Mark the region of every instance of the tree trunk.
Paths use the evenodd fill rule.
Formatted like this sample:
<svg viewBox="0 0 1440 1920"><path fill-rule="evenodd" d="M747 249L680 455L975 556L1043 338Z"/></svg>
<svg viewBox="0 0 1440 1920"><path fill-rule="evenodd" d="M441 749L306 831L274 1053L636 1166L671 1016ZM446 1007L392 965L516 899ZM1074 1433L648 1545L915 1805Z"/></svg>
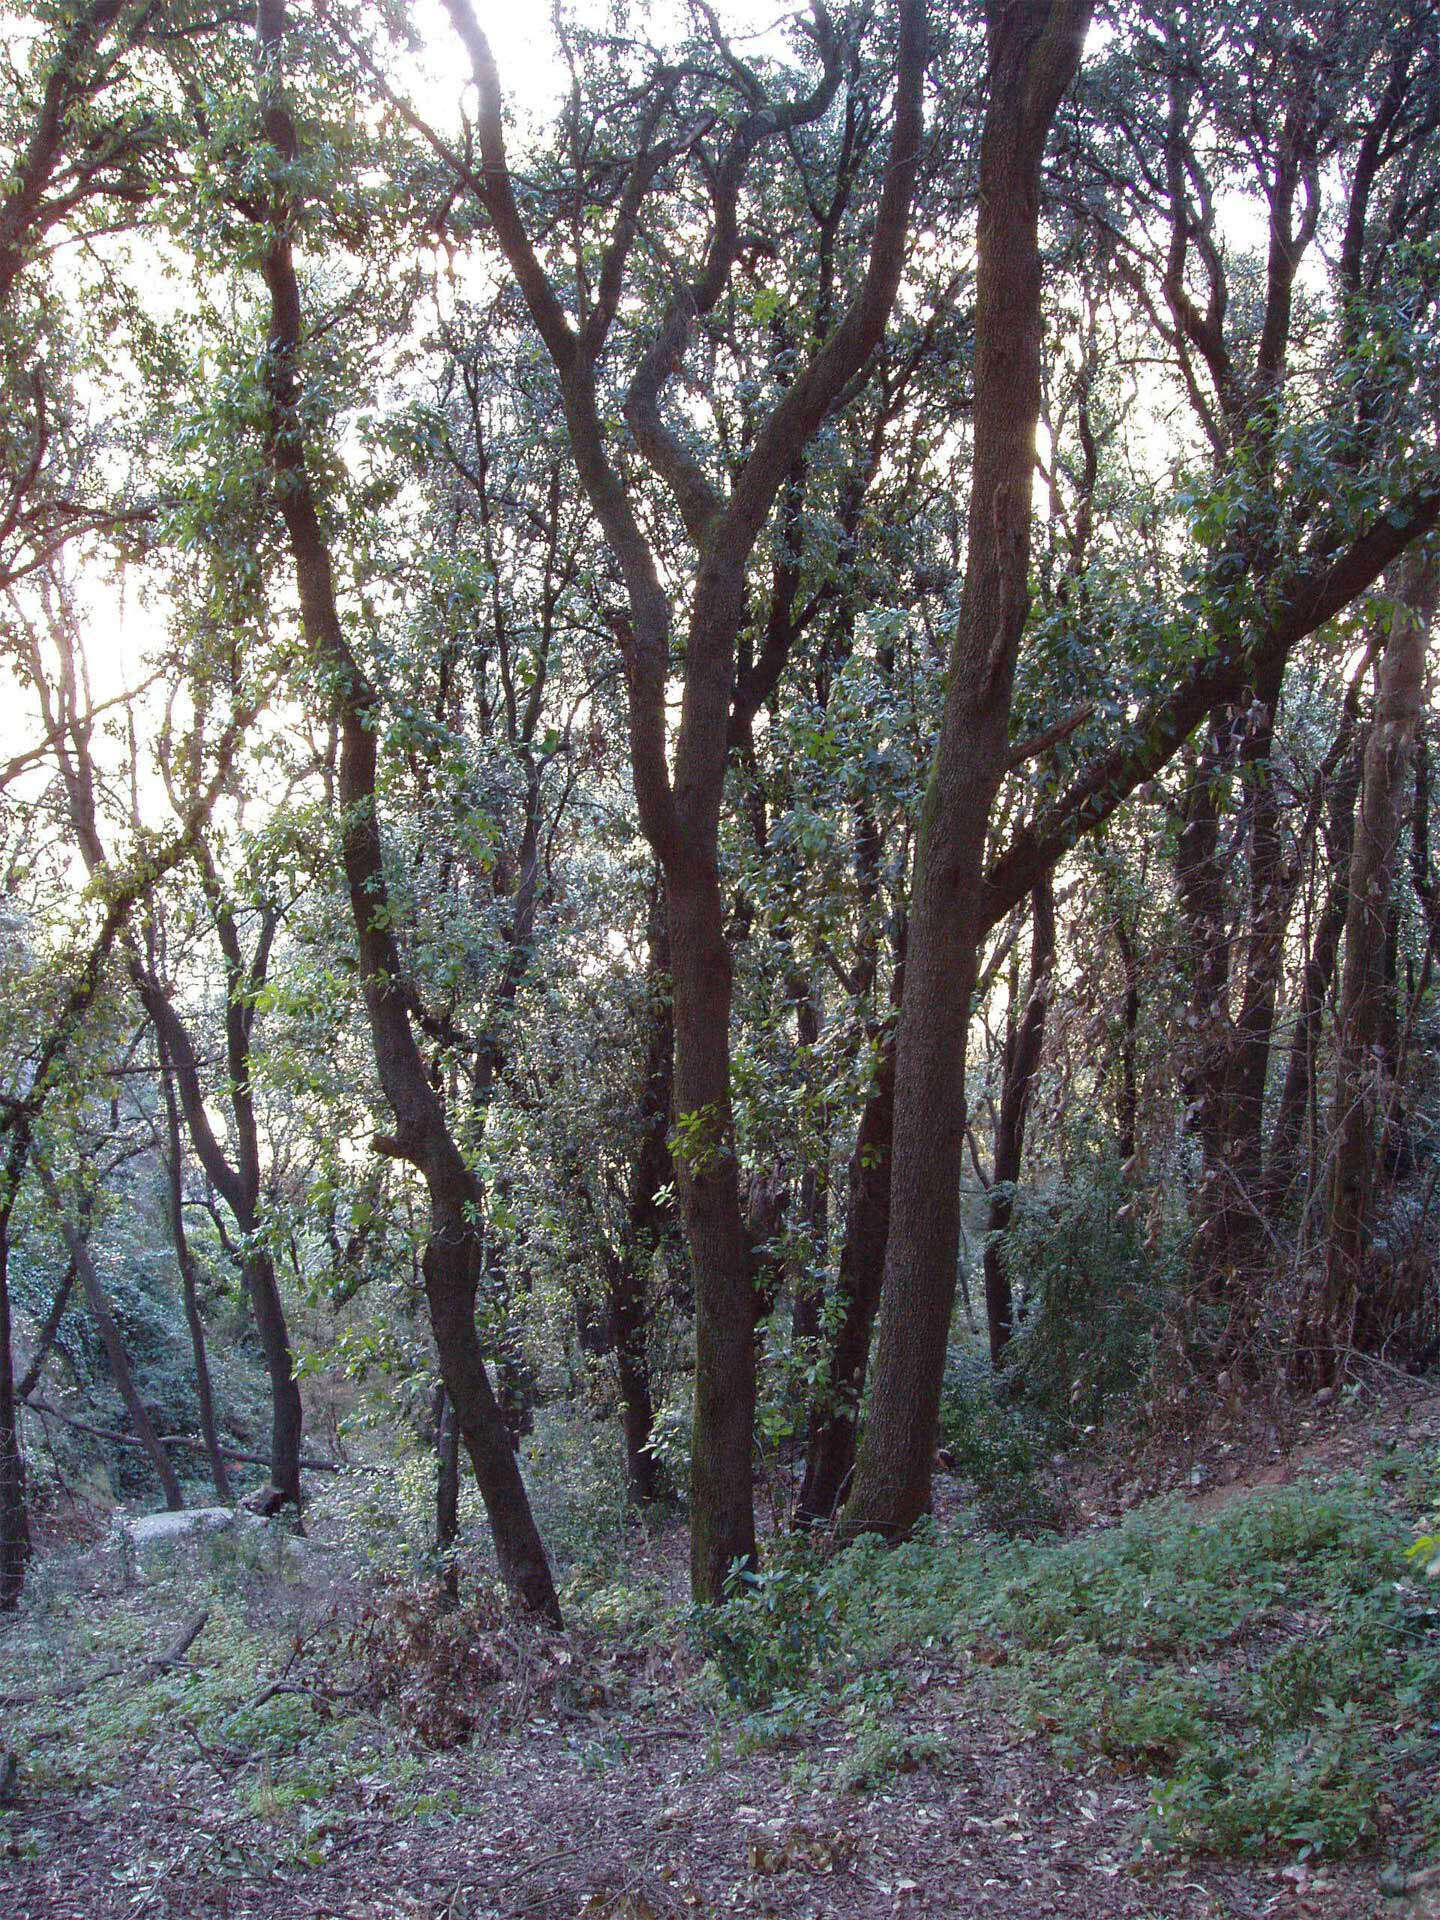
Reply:
<svg viewBox="0 0 1440 1920"><path fill-rule="evenodd" d="M921 822L897 1050L891 1216L869 1421L843 1523L846 1534L904 1535L929 1505L931 1468L959 1257L959 1201L965 1124L964 1065L970 1002L985 925L984 856L992 806L1006 767L1014 669L1028 610L1027 576L1036 431L1040 413L1041 275L1038 233L1042 156L1059 102L1078 65L1090 11L1088 0L992 0L987 10L989 96L980 165L973 464L966 579L950 660L944 716Z"/></svg>
<svg viewBox="0 0 1440 1920"><path fill-rule="evenodd" d="M859 1415L869 1360L872 1329L881 1294L889 1229L895 1086L895 1026L886 1027L878 1039L874 1082L863 1109L848 1170L846 1223L836 1290L837 1321L827 1381L810 1416L805 1473L797 1512L801 1525L827 1525L834 1521L849 1486L854 1466Z"/></svg>
<svg viewBox="0 0 1440 1920"><path fill-rule="evenodd" d="M1294 893L1294 881L1287 871L1273 755L1276 715L1283 682L1283 661L1258 675L1240 764L1248 795L1250 834L1247 926L1227 1102L1229 1129L1226 1157L1244 1203L1238 1221L1242 1244L1235 1250L1239 1261L1254 1259L1263 1225L1262 1176L1264 1149L1263 1119L1277 1001L1283 969L1284 937Z"/></svg>
<svg viewBox="0 0 1440 1920"><path fill-rule="evenodd" d="M70 1260L38 1335L26 1372L15 1388L15 1399L22 1403L28 1400L38 1386L48 1357L55 1344L62 1321L75 1285L79 1277L75 1262Z"/></svg>
<svg viewBox="0 0 1440 1920"><path fill-rule="evenodd" d="M827 1125L824 1134L821 1160L804 1166L799 1188L798 1232L795 1238L799 1261L793 1276L792 1342L812 1341L819 1333L829 1232L829 1165L830 1133ZM823 1026L823 1006L813 981L801 978L796 984L797 1037L807 1060L807 1094L813 1098L815 1077L815 1053Z"/></svg>
<svg viewBox="0 0 1440 1920"><path fill-rule="evenodd" d="M242 1258L242 1276L252 1306L270 1386L272 1414L271 1445L271 1482L285 1503L301 1507L300 1458L303 1429L303 1411L285 1315L272 1255L252 1245ZM238 1223L247 1235L258 1231L259 1220L248 1226L243 1218Z"/></svg>
<svg viewBox="0 0 1440 1920"><path fill-rule="evenodd" d="M1229 714L1224 709L1211 715L1210 728L1184 794L1176 858L1176 885L1188 948L1191 1044L1180 1075L1187 1126L1200 1146L1201 1187L1196 1206L1199 1218L1193 1251L1194 1272L1214 1294L1224 1290L1223 1272L1236 1215L1235 1190L1226 1158L1229 1133L1227 1101L1233 1034L1229 1005L1230 957L1221 828L1216 789L1228 760Z"/></svg>
<svg viewBox="0 0 1440 1920"><path fill-rule="evenodd" d="M657 869L651 891L647 931L647 1040L639 1113L640 1141L630 1175L623 1248L607 1259L607 1305L615 1354L626 1450L627 1490L632 1501L642 1505L656 1500L660 1490L656 1461L650 1449L654 1413L649 1368L650 1305L646 1278L666 1232L666 1218L658 1196L675 1177L668 1141L672 1107L674 1040L670 951L664 886Z"/></svg>
<svg viewBox="0 0 1440 1920"><path fill-rule="evenodd" d="M256 1325L269 1384L272 1411L271 1478L277 1504L301 1504L300 1455L303 1432L303 1409L283 1302L272 1257L263 1242L260 1145L251 1095L248 1028L233 998L239 989L233 961L227 967L227 1062L230 1072L229 1103L233 1127L233 1157L219 1142L208 1116L195 1047L159 977L135 958L131 973L156 1032L158 1050L172 1075L192 1143L205 1172L231 1212L244 1244L238 1261Z"/></svg>
<svg viewBox="0 0 1440 1920"><path fill-rule="evenodd" d="M27 1512L23 1453L21 1449L13 1368L12 1323L8 1281L9 1227L18 1178L13 1139L4 1192L0 1196L0 1613L18 1606L31 1549Z"/></svg>
<svg viewBox="0 0 1440 1920"><path fill-rule="evenodd" d="M1298 1345L1312 1352L1315 1378L1326 1384L1335 1379L1353 1342L1362 1301L1365 1238L1382 1144L1379 1134L1387 1107L1386 1006L1387 946L1396 849L1400 835L1408 764L1424 699L1426 645L1440 587L1440 560L1420 550L1404 560L1399 569L1390 628L1381 662L1375 722L1366 745L1360 802L1349 873L1344 962L1337 1026L1336 1100L1332 1133L1323 1296L1313 1325L1301 1326Z"/></svg>
<svg viewBox="0 0 1440 1920"><path fill-rule="evenodd" d="M183 1163L178 1106L169 1061L161 1051L161 1076L167 1123L165 1162L167 1202L173 1243L182 1283L184 1309L192 1346L201 1428L218 1500L229 1505L233 1499L227 1468L218 1438L203 1322L199 1302L194 1261L185 1227L183 1211Z"/></svg>
<svg viewBox="0 0 1440 1920"><path fill-rule="evenodd" d="M723 1598L732 1568L755 1562L752 1449L756 1393L754 1357L756 1306L750 1252L740 1200L729 1086L729 1031L732 975L718 875L708 862L696 872L688 864L667 869L676 1043L674 1097L677 1183L695 1283L695 1411L691 1495L691 1571L693 1592L709 1601Z"/></svg>
<svg viewBox="0 0 1440 1920"><path fill-rule="evenodd" d="M268 404L266 434L278 505L289 539L306 647L328 681L339 719L340 747L337 792L342 828L342 857L377 1070L398 1131L375 1142L376 1150L407 1160L423 1174L429 1198L429 1235L421 1264L440 1371L490 1519L502 1580L529 1610L558 1626L562 1621L549 1564L482 1356L475 1317L482 1254L480 1186L460 1154L416 1043L403 990L404 970L394 931L376 799L378 695L349 646L338 610L332 563L306 458L306 432L301 413L302 306L291 238L301 209L292 197L301 150L282 92L285 0L260 0L258 27L264 137L281 163L271 177L260 268L270 299L269 351L264 372Z"/></svg>
<svg viewBox="0 0 1440 1920"><path fill-rule="evenodd" d="M1053 891L1048 874L1035 888L1032 897L1033 923L1028 997L1019 1022L1007 1035L1004 1082L996 1138L984 1260L985 1294L991 1363L998 1368L1014 1331L1013 1299L1002 1242L1013 1217L1015 1184L1020 1177L1031 1092L1040 1061L1056 940Z"/></svg>
<svg viewBox="0 0 1440 1920"><path fill-rule="evenodd" d="M1265 1178L1266 1209L1273 1215L1280 1210L1300 1173L1326 1001L1330 992L1347 914L1349 868L1353 850L1355 818L1364 748L1343 753L1324 804L1329 818L1328 849L1332 875L1305 962L1280 1097L1271 1134Z"/></svg>
<svg viewBox="0 0 1440 1920"><path fill-rule="evenodd" d="M184 1500L177 1476L135 1385L125 1348L84 1237L69 1222L62 1211L60 1196L51 1175L37 1163L36 1172L56 1212L58 1228L78 1272L89 1308L102 1339L114 1383L126 1407L134 1433L145 1448L160 1481L168 1510L183 1510Z"/></svg>
<svg viewBox="0 0 1440 1920"><path fill-rule="evenodd" d="M720 820L734 713L736 644L746 611L746 574L756 541L798 456L881 341L898 288L923 127L922 89L927 53L925 12L920 0L902 0L891 149L863 280L843 316L783 388L724 497L663 421L660 397L685 358L696 320L716 309L742 251L741 189L749 162L762 142L820 119L840 86L841 64L827 48L820 80L808 96L759 108L755 93L711 183L714 216L696 281L677 273L669 306L630 380L623 411L635 445L674 498L695 556L680 720L671 755L666 702L671 673L671 607L656 554L615 463L595 372L625 287L626 269L660 151L645 145L629 168L600 275L604 290L580 328L573 325L529 234L507 161L499 75L469 0L447 0L447 11L468 52L479 98L478 137L484 171L465 180L479 194L559 377L569 437L581 480L626 586L627 618L617 622L627 667L632 773L640 825L666 874L674 988L676 1172L695 1288L697 1361L692 1479L692 1589L698 1602L722 1599L731 1567L753 1561L754 1297L734 1152L729 1077L731 974L718 869Z"/></svg>
<svg viewBox="0 0 1440 1920"><path fill-rule="evenodd" d="M1117 904L1112 930L1120 957L1124 983L1120 1052L1121 1075L1117 1107L1117 1144L1122 1167L1128 1167L1138 1150L1139 1088L1137 1045L1140 1012L1140 966L1133 933L1125 922L1123 905Z"/></svg>
<svg viewBox="0 0 1440 1920"><path fill-rule="evenodd" d="M444 1590L452 1602L458 1601L459 1579L455 1552L459 1528L459 1428L452 1402L442 1384L436 1391L435 1439L437 1459L436 1505L436 1545L444 1563L443 1578Z"/></svg>

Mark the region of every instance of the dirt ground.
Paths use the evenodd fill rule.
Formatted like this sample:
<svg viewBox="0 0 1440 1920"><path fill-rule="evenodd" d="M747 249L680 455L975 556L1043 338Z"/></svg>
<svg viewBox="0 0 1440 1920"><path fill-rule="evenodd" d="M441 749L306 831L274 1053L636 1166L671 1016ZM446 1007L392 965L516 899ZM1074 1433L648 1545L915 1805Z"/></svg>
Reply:
<svg viewBox="0 0 1440 1920"><path fill-rule="evenodd" d="M211 1916L223 1920L697 1920L725 1914L837 1920L928 1914L960 1920L1322 1920L1440 1920L1440 1874L1401 1886L1378 1859L1316 1868L1157 1857L1144 1849L1141 1826L1149 1792L1143 1780L1064 1774L1051 1761L1043 1741L998 1722L971 1681L970 1655L946 1653L912 1660L896 1717L929 1758L863 1795L824 1785L852 1736L839 1715L812 1720L790 1741L749 1751L703 1715L645 1707L558 1707L552 1693L520 1727L449 1751L419 1753L402 1783L377 1762L310 1805L268 1804L252 1758L214 1747L147 1755L124 1785L87 1795L21 1791L26 1846L0 1859L0 1915L6 1920L141 1920L150 1916ZM1381 1448L1440 1442L1440 1392L1400 1386L1358 1408L1335 1403L1284 1434L1202 1461L1184 1479L1197 1504L1212 1508L1250 1483L1288 1478L1308 1463L1350 1464ZM1078 1524L1104 1523L1119 1490L1076 1482Z"/></svg>

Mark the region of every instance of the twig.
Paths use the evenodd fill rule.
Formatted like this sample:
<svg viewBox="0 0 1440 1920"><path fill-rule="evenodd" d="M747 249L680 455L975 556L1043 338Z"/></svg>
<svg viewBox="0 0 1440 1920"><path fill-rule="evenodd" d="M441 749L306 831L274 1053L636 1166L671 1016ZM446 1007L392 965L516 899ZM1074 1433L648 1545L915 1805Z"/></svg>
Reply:
<svg viewBox="0 0 1440 1920"><path fill-rule="evenodd" d="M144 1443L133 1437L101 1428L60 1410L44 1400L31 1396L23 1402L27 1409L58 1420L71 1427L99 1438L110 1444L130 1448L142 1447ZM219 1450L226 1459L241 1463L270 1467L270 1457L222 1446ZM301 1468L308 1471L338 1473L355 1470L346 1464L327 1460L304 1459L300 1463ZM162 1445L179 1447L198 1452L209 1453L204 1441L187 1436L165 1435L160 1437Z"/></svg>
<svg viewBox="0 0 1440 1920"><path fill-rule="evenodd" d="M7 1708L51 1703L75 1697L95 1686L126 1673L134 1673L141 1681L148 1681L179 1665L208 1622L209 1608L201 1610L190 1618L175 1639L162 1652L143 1661L135 1668L124 1662L112 1663L67 1686L48 1693L10 1694L0 1696L0 1706Z"/></svg>

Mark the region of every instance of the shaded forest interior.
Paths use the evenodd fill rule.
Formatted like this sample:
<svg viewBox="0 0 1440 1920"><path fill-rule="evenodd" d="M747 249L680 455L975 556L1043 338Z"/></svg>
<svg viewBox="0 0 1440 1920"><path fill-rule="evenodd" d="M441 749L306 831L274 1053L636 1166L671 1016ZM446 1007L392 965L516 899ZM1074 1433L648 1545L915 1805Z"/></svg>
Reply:
<svg viewBox="0 0 1440 1920"><path fill-rule="evenodd" d="M1432 0L1010 0L603 8L568 0L533 34L460 0L418 23L396 4L51 0L5 13L0 206L0 971L0 1809L27 1912L109 1913L98 1884L48 1882L75 1808L130 1766L241 1811L200 1882L155 1880L155 1910L202 1911L226 1846L269 1848L287 1768L366 1827L362 1778L395 1807L403 1756L516 1753L516 1840L672 1789L690 1854L656 1838L633 1872L572 1836L562 1869L455 1892L366 1868L398 1912L650 1915L718 1904L714 1794L638 1754L695 1738L744 1814L749 1763L790 1812L734 1832L755 1911L810 1913L808 1880L845 1881L826 1912L953 1911L1015 1881L1014 1912L1067 1910L1035 1836L1092 1822L1086 1911L1259 1912L1278 1861L1286 1900L1426 1899L1440 1778L1436 1364L1440 1364L1440 915L1434 626L1440 599L1440 7ZM1000 1726L1025 1875L924 1866L924 1822L963 1819L953 1781ZM330 1901L333 1847L319 1828L223 1895L278 1914L305 1871ZM882 1838L796 1807L909 1779L892 1870L863 1867ZM436 1805L458 1827L474 1797L452 1760ZM547 1815L549 1765L590 1785ZM1195 1853L1224 1862L1202 1885L1163 1875ZM1116 1886L1099 1849L1164 1881Z"/></svg>

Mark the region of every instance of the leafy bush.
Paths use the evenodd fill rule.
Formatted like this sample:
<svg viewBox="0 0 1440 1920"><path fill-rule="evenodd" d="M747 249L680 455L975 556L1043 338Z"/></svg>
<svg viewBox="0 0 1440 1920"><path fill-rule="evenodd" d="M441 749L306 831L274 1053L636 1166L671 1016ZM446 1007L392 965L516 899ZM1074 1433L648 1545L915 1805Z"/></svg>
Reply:
<svg viewBox="0 0 1440 1920"><path fill-rule="evenodd" d="M713 1663L731 1697L749 1708L764 1706L780 1694L803 1687L836 1646L839 1629L837 1593L843 1578L843 1566L817 1564L800 1542L782 1544L772 1564L759 1573L738 1566L731 1572L725 1605L692 1605L687 1616L691 1641L700 1657Z"/></svg>
<svg viewBox="0 0 1440 1920"><path fill-rule="evenodd" d="M1174 1841L1244 1854L1292 1846L1304 1854L1340 1854L1375 1838L1394 1811L1412 1803L1440 1757L1429 1703L1440 1689L1440 1616L1402 1579L1403 1529L1372 1487L1348 1483L1330 1491L1301 1487L1237 1502L1222 1518L1200 1525L1172 1508L1052 1551L1005 1585L985 1612L1010 1653L1004 1684L1026 1722L1052 1735L1061 1756L1079 1764L1095 1757L1155 1775L1156 1831Z"/></svg>
<svg viewBox="0 0 1440 1920"><path fill-rule="evenodd" d="M941 1445L954 1472L972 1485L982 1522L997 1532L1025 1537L1054 1530L1058 1521L1055 1501L1045 1483L1046 1437L1035 1414L1012 1394L1004 1375L997 1380L986 1358L952 1354L945 1374L939 1430Z"/></svg>
<svg viewBox="0 0 1440 1920"><path fill-rule="evenodd" d="M1025 1278L1019 1297L1020 1322L1005 1369L1020 1388L1051 1445L1066 1445L1080 1429L1100 1426L1120 1412L1147 1379L1153 1361L1155 1333L1175 1280L1170 1253L1150 1254L1126 1211L1127 1195L1116 1171L1103 1170L1096 1175L1033 1195L1018 1190L1015 1216L1005 1248L1010 1271Z"/></svg>

